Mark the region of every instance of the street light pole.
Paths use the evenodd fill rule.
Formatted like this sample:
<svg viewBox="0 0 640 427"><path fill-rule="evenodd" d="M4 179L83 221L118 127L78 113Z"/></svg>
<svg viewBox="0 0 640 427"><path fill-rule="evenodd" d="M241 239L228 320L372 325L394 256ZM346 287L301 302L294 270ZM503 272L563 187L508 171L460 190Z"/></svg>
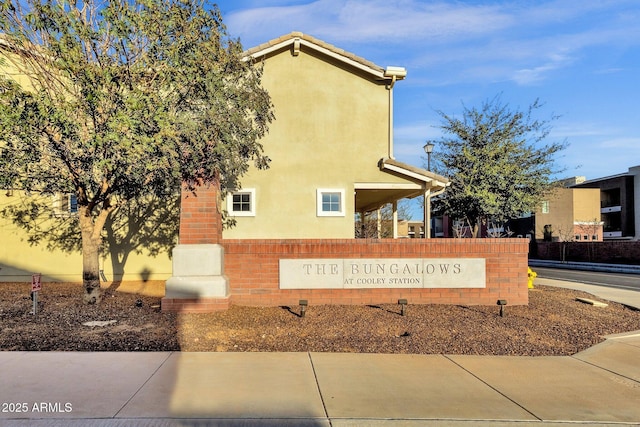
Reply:
<svg viewBox="0 0 640 427"><path fill-rule="evenodd" d="M433 150L434 146L434 144L430 142L427 142L423 147L424 150L427 155L428 161L427 170L430 171L431 171L431 154Z"/></svg>

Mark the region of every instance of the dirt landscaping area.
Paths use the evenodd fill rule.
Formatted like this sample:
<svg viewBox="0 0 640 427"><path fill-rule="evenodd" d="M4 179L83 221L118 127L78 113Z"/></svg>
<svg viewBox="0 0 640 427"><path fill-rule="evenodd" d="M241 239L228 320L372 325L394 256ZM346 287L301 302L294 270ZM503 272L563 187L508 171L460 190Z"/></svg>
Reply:
<svg viewBox="0 0 640 427"><path fill-rule="evenodd" d="M173 314L160 312L163 282L125 284L105 289L105 297L99 306L87 306L82 303L82 285L69 283L44 283L40 292L37 318L32 313L31 283L0 283L0 351L137 351L297 352L301 351L333 352L500 355L520 355L533 356L574 354L602 341L604 335L640 330L640 312L615 303L608 303L608 307L596 307L577 301L578 296L601 300L585 293L552 287L538 286L530 292L529 306L507 306L504 317L500 317L498 306L409 305L403 317L399 305L357 306L309 306L304 317L300 317L300 307L252 307L232 306L228 311L209 314ZM88 327L86 322L98 322Z"/></svg>

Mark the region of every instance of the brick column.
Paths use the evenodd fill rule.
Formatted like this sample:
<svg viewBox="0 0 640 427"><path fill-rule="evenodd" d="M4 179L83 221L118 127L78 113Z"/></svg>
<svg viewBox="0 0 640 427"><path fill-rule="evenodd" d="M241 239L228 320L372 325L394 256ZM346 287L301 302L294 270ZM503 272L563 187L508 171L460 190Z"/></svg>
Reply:
<svg viewBox="0 0 640 427"><path fill-rule="evenodd" d="M224 273L224 248L219 244L222 240L222 219L220 205L219 188L217 184L197 186L193 191L183 184L182 191L179 236L179 243L173 250L173 275L166 281L165 296L162 301L162 311L193 312L207 312L227 309L229 305L229 287L228 280Z"/></svg>
<svg viewBox="0 0 640 427"><path fill-rule="evenodd" d="M199 186L193 191L189 190L185 184L182 188L179 237L179 244L218 244L222 239L222 221L220 205L219 189L217 184L212 184L208 186Z"/></svg>

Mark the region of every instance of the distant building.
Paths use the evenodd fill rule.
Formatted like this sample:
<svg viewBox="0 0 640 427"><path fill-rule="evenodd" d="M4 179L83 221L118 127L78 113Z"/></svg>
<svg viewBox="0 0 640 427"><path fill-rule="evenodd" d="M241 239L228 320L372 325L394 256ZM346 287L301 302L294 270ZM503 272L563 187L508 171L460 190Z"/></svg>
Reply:
<svg viewBox="0 0 640 427"><path fill-rule="evenodd" d="M407 237L412 238L424 238L424 222L422 221L409 221L408 224L408 228Z"/></svg>
<svg viewBox="0 0 640 427"><path fill-rule="evenodd" d="M355 238L394 238L394 221L391 219L382 219L379 221L375 218L367 218L363 224L361 217L357 217L355 224ZM409 221L405 220L397 220L395 230L395 238L408 238L408 227Z"/></svg>
<svg viewBox="0 0 640 427"><path fill-rule="evenodd" d="M453 237L449 231L451 219L445 216L433 216L431 219L431 237L434 238ZM424 238L424 221L408 221L408 232L407 237L412 238Z"/></svg>
<svg viewBox="0 0 640 427"><path fill-rule="evenodd" d="M535 211L535 236L536 240L585 242L592 241L603 241L603 227L600 210L600 193L597 189L569 187L585 180L584 177L576 177L562 182L565 187L554 189L541 203Z"/></svg>
<svg viewBox="0 0 640 427"><path fill-rule="evenodd" d="M633 166L625 173L590 180L574 184L571 188L580 189L590 188L599 190L600 211L604 225L603 236L604 240L622 239L627 240L640 240L640 166Z"/></svg>

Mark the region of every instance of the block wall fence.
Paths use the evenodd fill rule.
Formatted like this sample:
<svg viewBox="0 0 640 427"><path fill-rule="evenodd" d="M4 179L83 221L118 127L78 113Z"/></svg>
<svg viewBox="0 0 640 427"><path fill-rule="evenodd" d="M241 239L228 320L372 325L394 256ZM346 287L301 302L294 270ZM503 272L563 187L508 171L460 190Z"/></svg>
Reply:
<svg viewBox="0 0 640 427"><path fill-rule="evenodd" d="M231 304L255 306L278 306L297 305L301 299L306 299L310 305L331 304L374 304L397 303L398 299L406 299L411 304L495 305L499 299L507 300L508 305L528 305L528 239L320 239L286 240L223 239L217 185L199 187L195 193L183 186L179 244L220 244L224 249L224 274L228 279L230 296L223 298L163 298L162 311L205 312L227 309ZM484 258L486 263L486 288L430 288L318 289L279 289L279 259L322 259L326 258L342 259L427 258Z"/></svg>
<svg viewBox="0 0 640 427"><path fill-rule="evenodd" d="M636 265L640 264L640 241L568 242L536 242L532 242L530 250L532 258L557 261L569 261L601 263L624 264ZM564 247L564 260L563 257L563 245Z"/></svg>

